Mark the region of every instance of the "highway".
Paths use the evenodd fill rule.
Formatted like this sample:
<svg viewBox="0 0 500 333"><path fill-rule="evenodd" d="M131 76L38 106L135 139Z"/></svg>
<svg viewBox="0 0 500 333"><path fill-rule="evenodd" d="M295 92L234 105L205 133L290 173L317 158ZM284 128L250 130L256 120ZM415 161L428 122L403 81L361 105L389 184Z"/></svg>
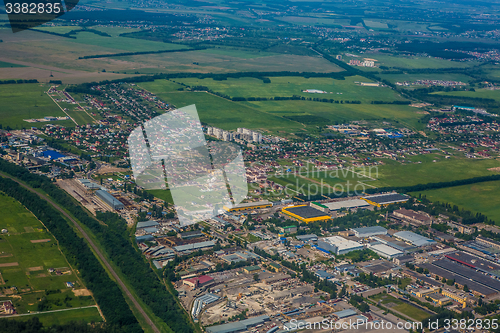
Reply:
<svg viewBox="0 0 500 333"><path fill-rule="evenodd" d="M109 262L103 254L99 248L92 240L78 222L74 219L65 211L50 198L46 195L40 193L36 191L32 188L24 184L15 178L7 174L0 172L0 176L11 179L19 184L23 187L32 192L36 194L41 198L46 201L73 223L80 232L99 258L103 262L106 267L111 273L113 277L117 282L122 290L133 304L138 311L144 318L147 323L152 329L155 333L160 333L160 331L147 314L127 287L123 282Z"/></svg>

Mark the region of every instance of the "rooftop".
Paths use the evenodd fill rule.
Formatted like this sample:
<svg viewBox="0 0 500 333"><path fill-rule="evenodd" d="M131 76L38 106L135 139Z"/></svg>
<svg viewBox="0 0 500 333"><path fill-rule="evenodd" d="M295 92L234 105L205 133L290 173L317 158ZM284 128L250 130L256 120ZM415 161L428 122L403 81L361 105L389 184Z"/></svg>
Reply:
<svg viewBox="0 0 500 333"><path fill-rule="evenodd" d="M364 207L369 206L369 205L365 200L357 199L353 199L351 200L347 200L334 202L324 203L323 205L334 211L337 210L344 208L349 209L347 208Z"/></svg>
<svg viewBox="0 0 500 333"><path fill-rule="evenodd" d="M401 239L408 242L416 246L423 246L428 245L435 244L435 241L426 237L423 236L410 231L402 231L395 233L393 236Z"/></svg>
<svg viewBox="0 0 500 333"><path fill-rule="evenodd" d="M282 210L293 214L294 214L304 219L307 219L319 217L330 217L330 216L324 213L324 212L310 206L305 205L302 205L298 206L286 207Z"/></svg>
<svg viewBox="0 0 500 333"><path fill-rule="evenodd" d="M379 204L387 204L399 202L404 202L408 200L409 196L396 193L389 193L387 194L382 194L363 197L363 199Z"/></svg>

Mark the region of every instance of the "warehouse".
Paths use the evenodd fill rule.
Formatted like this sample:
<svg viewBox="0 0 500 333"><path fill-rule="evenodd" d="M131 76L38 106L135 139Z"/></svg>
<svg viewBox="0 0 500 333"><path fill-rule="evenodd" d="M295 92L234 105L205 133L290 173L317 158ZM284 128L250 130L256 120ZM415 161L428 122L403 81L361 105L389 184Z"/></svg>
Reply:
<svg viewBox="0 0 500 333"><path fill-rule="evenodd" d="M422 247L427 246L434 245L437 243L433 240L428 238L410 231L402 231L394 234L393 236L403 241L411 244L417 247Z"/></svg>
<svg viewBox="0 0 500 333"><path fill-rule="evenodd" d="M374 195L361 198L373 206L381 207L388 206L386 205L397 203L402 203L408 201L409 197L409 196L396 193L387 193L389 194L384 194Z"/></svg>
<svg viewBox="0 0 500 333"><path fill-rule="evenodd" d="M371 236L370 238L383 244L385 244L403 252L410 252L414 251L418 249L418 247L408 244L402 241L400 241L388 235L378 235L374 236Z"/></svg>
<svg viewBox="0 0 500 333"><path fill-rule="evenodd" d="M340 210L344 208L345 209L350 209L362 207L367 207L371 205L364 200L358 199L353 199L351 200L337 201L335 202L323 203L324 206L328 207L329 210L334 211Z"/></svg>
<svg viewBox="0 0 500 333"><path fill-rule="evenodd" d="M391 259L396 257L401 256L404 254L403 252L391 247L384 244L376 244L370 246L369 249L373 251L378 254L378 255L387 259Z"/></svg>
<svg viewBox="0 0 500 333"><path fill-rule="evenodd" d="M272 203L271 202L267 200L263 200L263 201L244 203L243 203L228 207L229 206L223 206L223 209L227 211L227 212L238 211L248 210L257 209L268 208L272 207Z"/></svg>
<svg viewBox="0 0 500 333"><path fill-rule="evenodd" d="M155 221L146 221L142 222L138 222L136 226L136 229L139 229L153 227L158 227L159 225L159 223Z"/></svg>
<svg viewBox="0 0 500 333"><path fill-rule="evenodd" d="M296 206L287 207L283 208L281 212L287 216L295 219L299 221L308 223L318 221L323 221L331 219L331 217L322 211L307 205L300 205Z"/></svg>
<svg viewBox="0 0 500 333"><path fill-rule="evenodd" d="M306 235L299 235L295 237L300 241L305 242L316 242L318 239L317 235L313 234L310 234Z"/></svg>
<svg viewBox="0 0 500 333"><path fill-rule="evenodd" d="M347 318L358 314L353 310L351 309L346 309L344 310L333 313L333 316L337 318L339 320L345 318Z"/></svg>
<svg viewBox="0 0 500 333"><path fill-rule="evenodd" d="M183 280L183 284L184 284L194 289L208 285L214 282L214 280L212 277L205 275L201 275L203 276L195 277Z"/></svg>
<svg viewBox="0 0 500 333"><path fill-rule="evenodd" d="M328 237L318 240L318 247L326 251L331 252L337 255L341 255L357 250L363 250L363 245L357 242L349 240L339 236L331 236L333 237Z"/></svg>
<svg viewBox="0 0 500 333"><path fill-rule="evenodd" d="M386 235L388 230L384 228L379 226L371 226L373 227L355 228L351 229L354 233L355 236L359 238L365 238L377 235Z"/></svg>
<svg viewBox="0 0 500 333"><path fill-rule="evenodd" d="M269 316L265 315L252 318L238 321L221 325L207 327L206 330L209 333L232 333L246 331L251 327L262 324L265 322L270 320Z"/></svg>
<svg viewBox="0 0 500 333"><path fill-rule="evenodd" d="M192 251L196 251L202 249L207 249L212 247L216 244L212 241L203 241L205 242L201 242L183 245L173 247L176 252Z"/></svg>
<svg viewBox="0 0 500 333"><path fill-rule="evenodd" d="M95 193L98 198L99 198L105 203L113 209L116 210L120 210L124 208L124 204L122 203L113 196L107 192L103 190L97 190Z"/></svg>

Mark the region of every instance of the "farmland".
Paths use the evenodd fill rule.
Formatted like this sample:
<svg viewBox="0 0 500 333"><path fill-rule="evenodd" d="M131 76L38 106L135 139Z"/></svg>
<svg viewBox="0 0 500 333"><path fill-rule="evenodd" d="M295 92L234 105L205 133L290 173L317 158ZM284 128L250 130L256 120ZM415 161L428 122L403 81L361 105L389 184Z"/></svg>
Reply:
<svg viewBox="0 0 500 333"><path fill-rule="evenodd" d="M500 166L500 161L491 159L475 160L459 157L454 157L446 159L440 154L430 154L415 156L408 159L412 162L402 164L390 160L384 159L384 165L378 167L378 176L373 176L379 180L371 184L379 187L388 186L408 186L428 183L450 181L494 174L496 173L487 169Z"/></svg>
<svg viewBox="0 0 500 333"><path fill-rule="evenodd" d="M46 326L57 325L61 325L66 324L70 322L78 322L82 321L87 323L100 322L103 320L99 313L97 307L86 307L82 308L69 309L57 312L44 313L33 315L15 317L14 316L15 320L27 320L35 316Z"/></svg>
<svg viewBox="0 0 500 333"><path fill-rule="evenodd" d="M212 79L177 79L176 82L180 82L190 86L205 86L214 91L233 97L260 97L271 98L276 96L283 97L290 97L294 95L305 97L314 97L341 100L358 100L364 102L369 102L374 100L381 101L386 101L405 100L389 88L377 87L360 86L358 82L373 82L370 80L360 76L345 77L345 80L336 80L328 78L281 77L270 77L271 83L263 83L261 79L249 78L230 79L222 81L216 81ZM313 94L302 91L308 89L325 90L328 94Z"/></svg>
<svg viewBox="0 0 500 333"><path fill-rule="evenodd" d="M2 107L0 110L0 116L2 120L2 126L5 128L9 126L14 129L19 128L39 127L48 124L44 122L40 123L30 123L23 121L23 119L40 118L47 116L61 117L66 116L57 106L45 92L50 88L46 85L40 84L21 84L7 85L0 85L0 104ZM64 125L75 125L70 119L66 121L57 121L57 124ZM24 107L19 108L20 104Z"/></svg>
<svg viewBox="0 0 500 333"><path fill-rule="evenodd" d="M487 216L491 219L495 221L497 225L500 225L500 195L498 190L500 185L500 181L494 181L488 182L432 190L424 191L412 194L416 195L420 194L428 199L432 201L448 202L458 206L459 208L469 210L473 212L479 212Z"/></svg>
<svg viewBox="0 0 500 333"><path fill-rule="evenodd" d="M8 299L10 295L16 294L21 295L12 299L18 313L64 309L70 307L81 307L95 304L93 298L85 291L86 296L77 295L65 285L67 281L73 283L75 288L85 290L79 278L68 263L58 246L56 240L34 216L15 200L0 193L0 211L10 213L0 216L0 227L3 231L0 237L0 269L3 292L2 299Z"/></svg>

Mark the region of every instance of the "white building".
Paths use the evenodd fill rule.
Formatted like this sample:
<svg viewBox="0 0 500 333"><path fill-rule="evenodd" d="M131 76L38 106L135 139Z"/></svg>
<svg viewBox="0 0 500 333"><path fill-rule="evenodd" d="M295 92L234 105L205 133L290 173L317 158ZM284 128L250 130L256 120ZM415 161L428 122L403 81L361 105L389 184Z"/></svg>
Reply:
<svg viewBox="0 0 500 333"><path fill-rule="evenodd" d="M377 244L369 246L371 247L368 248L373 251L378 254L378 255L387 259L391 259L396 257L401 256L404 254L403 252L384 244Z"/></svg>
<svg viewBox="0 0 500 333"><path fill-rule="evenodd" d="M332 252L337 255L341 255L357 250L361 250L364 248L363 245L357 242L349 240L339 236L331 236L318 240L318 247L328 251Z"/></svg>

